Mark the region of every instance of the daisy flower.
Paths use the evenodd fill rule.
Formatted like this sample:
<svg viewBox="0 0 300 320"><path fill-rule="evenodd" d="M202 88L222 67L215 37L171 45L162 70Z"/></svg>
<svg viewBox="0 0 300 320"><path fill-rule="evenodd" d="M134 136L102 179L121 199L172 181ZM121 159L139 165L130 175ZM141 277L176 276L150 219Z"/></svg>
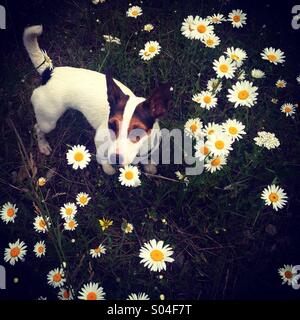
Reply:
<svg viewBox="0 0 300 320"><path fill-rule="evenodd" d="M33 252L34 252L37 258L42 258L40 257L45 256L46 250L46 246L44 241L41 241L37 242L34 246Z"/></svg>
<svg viewBox="0 0 300 320"><path fill-rule="evenodd" d="M277 80L275 84L277 88L285 88L287 84L288 83L284 80L281 79Z"/></svg>
<svg viewBox="0 0 300 320"><path fill-rule="evenodd" d="M67 152L66 157L69 165L72 165L73 169L76 170L79 168L82 169L86 167L89 164L91 156L89 152L86 148L85 146L81 145L76 145L78 146L74 146Z"/></svg>
<svg viewBox="0 0 300 320"><path fill-rule="evenodd" d="M129 165L125 165L124 168L120 168L119 171L120 171L119 180L122 183L120 184L128 187L135 187L140 186L141 182L139 177L140 175L140 173L137 167L135 166Z"/></svg>
<svg viewBox="0 0 300 320"><path fill-rule="evenodd" d="M122 224L122 228L121 228L125 234L132 233L134 228L132 224L125 221L125 222L126 223Z"/></svg>
<svg viewBox="0 0 300 320"><path fill-rule="evenodd" d="M273 104L277 104L278 103L278 99L274 98L272 98L271 101Z"/></svg>
<svg viewBox="0 0 300 320"><path fill-rule="evenodd" d="M172 262L175 260L171 257L174 253L172 249L168 244L164 246L164 242L162 241L156 241L154 238L147 243L144 243L144 244L140 250L140 252L139 256L141 259L140 263L143 263L145 267L147 267L152 271L159 272L162 270L166 270L166 262Z"/></svg>
<svg viewBox="0 0 300 320"><path fill-rule="evenodd" d="M60 213L63 219L67 219L74 218L77 212L77 208L75 204L73 203L67 203L62 207L60 209Z"/></svg>
<svg viewBox="0 0 300 320"><path fill-rule="evenodd" d="M220 133L223 131L222 126L222 125L214 123L213 121L212 123L208 123L204 128L203 132L208 138L211 135L215 134Z"/></svg>
<svg viewBox="0 0 300 320"><path fill-rule="evenodd" d="M258 88L255 86L253 86L253 83L248 81L239 81L234 85L231 87L233 88L228 90L229 94L227 96L229 101L233 103L235 108L239 106L245 106L250 107L254 105L256 103L257 99L258 93L256 92Z"/></svg>
<svg viewBox="0 0 300 320"><path fill-rule="evenodd" d="M291 115L295 114L295 107L290 103L286 103L282 105L281 108L281 112L285 113L287 117L288 116L293 116Z"/></svg>
<svg viewBox="0 0 300 320"><path fill-rule="evenodd" d="M238 28L243 27L246 23L247 18L247 14L242 11L243 10L238 9L236 10L231 10L233 11L229 13L228 17L228 21L230 21L231 22L233 27Z"/></svg>
<svg viewBox="0 0 300 320"><path fill-rule="evenodd" d="M228 155L232 148L231 146L233 142L230 136L225 133L221 132L223 133L219 133L213 134L208 136L207 146L212 154L215 156L226 155Z"/></svg>
<svg viewBox="0 0 300 320"><path fill-rule="evenodd" d="M252 69L251 74L252 77L255 78L259 79L265 77L265 72L261 71L263 70L257 69Z"/></svg>
<svg viewBox="0 0 300 320"><path fill-rule="evenodd" d="M104 231L110 227L113 224L113 220L108 219L104 218L101 218L103 219L99 219L99 223L102 229L102 231Z"/></svg>
<svg viewBox="0 0 300 320"><path fill-rule="evenodd" d="M119 45L121 44L121 40L117 37L110 35L103 35L103 37L105 41L105 42L110 43L114 43Z"/></svg>
<svg viewBox="0 0 300 320"><path fill-rule="evenodd" d="M226 57L222 56L218 59L220 60L214 60L213 64L213 68L216 72L217 74L217 78L221 78L225 77L227 79L233 78L234 74L235 70L236 72L236 67L234 62L229 58L224 58Z"/></svg>
<svg viewBox="0 0 300 320"><path fill-rule="evenodd" d="M105 254L106 253L106 249L104 245L100 244L97 248L91 249L90 250L90 254L92 257L93 258L97 258L101 256L101 254Z"/></svg>
<svg viewBox="0 0 300 320"><path fill-rule="evenodd" d="M292 285L293 279L297 273L294 269L292 265L284 265L284 267L278 269L278 272L281 277L283 281L282 284L288 283L286 284L291 285Z"/></svg>
<svg viewBox="0 0 300 320"><path fill-rule="evenodd" d="M204 143L202 140L199 140L194 147L196 151L195 153L195 157L202 161L209 155L210 151L209 147L207 146L207 142Z"/></svg>
<svg viewBox="0 0 300 320"><path fill-rule="evenodd" d="M145 50L151 54L156 55L160 53L161 49L161 47L157 41L148 41L145 45Z"/></svg>
<svg viewBox="0 0 300 320"><path fill-rule="evenodd" d="M193 29L191 34L194 39L203 40L206 35L213 33L214 29L214 26L210 24L210 22L209 21L198 16L196 16L194 20L194 29Z"/></svg>
<svg viewBox="0 0 300 320"><path fill-rule="evenodd" d="M207 90L213 92L213 93L217 93L221 91L222 89L222 84L221 80L216 78L213 78L209 80L207 84Z"/></svg>
<svg viewBox="0 0 300 320"><path fill-rule="evenodd" d="M188 177L187 177L180 172L181 171L176 171L175 174L178 180L181 181L182 181L187 185L189 184L189 180Z"/></svg>
<svg viewBox="0 0 300 320"><path fill-rule="evenodd" d="M201 137L202 133L203 124L200 120L199 118L192 118L194 119L190 119L185 123L184 130L186 135L192 138L195 137L196 139L200 137Z"/></svg>
<svg viewBox="0 0 300 320"><path fill-rule="evenodd" d="M150 300L149 296L145 293L143 293L139 292L138 294L134 293L131 293L126 300Z"/></svg>
<svg viewBox="0 0 300 320"><path fill-rule="evenodd" d="M228 119L227 121L222 124L223 130L223 131L233 139L233 141L238 140L241 138L243 137L241 136L247 133L244 130L245 126L240 122L235 119Z"/></svg>
<svg viewBox="0 0 300 320"><path fill-rule="evenodd" d="M65 277L64 276L64 270L61 268L57 268L50 271L49 272L47 276L48 284L55 288L60 287L62 287L66 281Z"/></svg>
<svg viewBox="0 0 300 320"><path fill-rule="evenodd" d="M213 48L214 48L220 44L220 38L213 33L209 34L205 35L207 36L202 37L204 38L200 41L204 43L206 47Z"/></svg>
<svg viewBox="0 0 300 320"><path fill-rule="evenodd" d="M140 55L142 60L147 61L151 60L155 55L154 53L151 53L144 49L142 49L139 51L139 55Z"/></svg>
<svg viewBox="0 0 300 320"><path fill-rule="evenodd" d="M195 28L195 26L194 17L190 15L186 18L185 17L183 24L182 22L181 31L182 35L189 39L193 39L193 35L192 32Z"/></svg>
<svg viewBox="0 0 300 320"><path fill-rule="evenodd" d="M225 53L228 57L234 61L237 67L240 67L243 63L243 62L247 57L247 53L243 50L239 48L230 47L229 49L228 47Z"/></svg>
<svg viewBox="0 0 300 320"><path fill-rule="evenodd" d="M265 48L261 54L262 58L262 59L267 60L272 63L276 65L279 63L284 63L285 61L285 57L284 52L279 49L275 49L271 47L269 48Z"/></svg>
<svg viewBox="0 0 300 320"><path fill-rule="evenodd" d="M68 231L74 231L77 227L78 225L77 221L73 218L67 218L64 224L64 229Z"/></svg>
<svg viewBox="0 0 300 320"><path fill-rule="evenodd" d="M142 12L142 8L138 6L133 6L129 8L126 13L127 17L137 18L137 17L142 15L143 14Z"/></svg>
<svg viewBox="0 0 300 320"><path fill-rule="evenodd" d="M73 300L73 297L72 290L65 288L60 288L59 292L58 293L58 299L61 300Z"/></svg>
<svg viewBox="0 0 300 320"><path fill-rule="evenodd" d="M81 289L79 293L78 299L83 300L105 300L105 292L104 292L102 287L97 283L90 282L90 283L84 285Z"/></svg>
<svg viewBox="0 0 300 320"><path fill-rule="evenodd" d="M8 202L4 204L0 212L0 216L3 222L4 222L7 224L10 222L14 223L17 215L16 214L18 210L18 209L15 204L10 203L12 202Z"/></svg>
<svg viewBox="0 0 300 320"><path fill-rule="evenodd" d="M44 233L48 231L48 225L50 228L51 224L49 218L50 217L46 217L46 222L42 216L36 216L33 223L35 231L37 231L39 233Z"/></svg>
<svg viewBox="0 0 300 320"><path fill-rule="evenodd" d="M151 24L148 24L144 25L143 29L144 31L151 32L154 28L155 27Z"/></svg>
<svg viewBox="0 0 300 320"><path fill-rule="evenodd" d="M42 177L40 177L37 182L38 186L41 187L45 186L46 182L47 182L46 178Z"/></svg>
<svg viewBox="0 0 300 320"><path fill-rule="evenodd" d="M264 189L261 195L261 199L265 200L265 205L272 206L275 211L278 211L278 209L282 209L285 205L287 201L286 199L288 198L286 194L283 189L273 184L268 186L268 187Z"/></svg>
<svg viewBox="0 0 300 320"><path fill-rule="evenodd" d="M223 156L213 156L215 157L210 157L206 158L204 166L205 169L211 173L213 173L218 170L220 170L225 164L226 166L227 161L227 157Z"/></svg>
<svg viewBox="0 0 300 320"><path fill-rule="evenodd" d="M24 257L26 255L27 251L26 249L27 247L23 241L20 241L19 238L16 242L8 244L8 248L5 248L4 256L4 260L5 262L9 262L11 265L15 265L16 261L17 263L20 258L20 261L24 261L25 260Z"/></svg>
<svg viewBox="0 0 300 320"><path fill-rule="evenodd" d="M260 131L262 132L258 132L258 136L254 138L256 145L267 148L268 150L276 148L280 146L280 143L278 139L275 135L276 134L264 131Z"/></svg>
<svg viewBox="0 0 300 320"><path fill-rule="evenodd" d="M202 91L201 93L194 95L192 100L198 103L203 108L209 110L212 108L216 107L217 101L217 99L214 94L213 94L209 91Z"/></svg>
<svg viewBox="0 0 300 320"><path fill-rule="evenodd" d="M85 206L89 203L90 199L91 199L87 193L81 192L77 194L76 199L76 204L80 206L80 207L84 207Z"/></svg>
<svg viewBox="0 0 300 320"><path fill-rule="evenodd" d="M219 14L220 13L216 14L211 15L213 16L208 16L207 19L211 24L220 24L224 21L226 21L226 19L223 14Z"/></svg>

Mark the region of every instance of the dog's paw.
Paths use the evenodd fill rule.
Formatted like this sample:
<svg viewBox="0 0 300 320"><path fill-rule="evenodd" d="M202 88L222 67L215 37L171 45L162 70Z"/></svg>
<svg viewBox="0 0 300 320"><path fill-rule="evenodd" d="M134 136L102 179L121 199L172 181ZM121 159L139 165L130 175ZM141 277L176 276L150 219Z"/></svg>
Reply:
<svg viewBox="0 0 300 320"><path fill-rule="evenodd" d="M153 164L145 164L144 167L145 172L151 174L156 174L157 172L157 166Z"/></svg>
<svg viewBox="0 0 300 320"><path fill-rule="evenodd" d="M110 164L102 164L102 168L104 172L108 175L112 175L116 173L115 167L114 169Z"/></svg>
<svg viewBox="0 0 300 320"><path fill-rule="evenodd" d="M38 141L38 145L40 153L44 154L44 155L48 156L50 155L52 150L48 142L46 141Z"/></svg>

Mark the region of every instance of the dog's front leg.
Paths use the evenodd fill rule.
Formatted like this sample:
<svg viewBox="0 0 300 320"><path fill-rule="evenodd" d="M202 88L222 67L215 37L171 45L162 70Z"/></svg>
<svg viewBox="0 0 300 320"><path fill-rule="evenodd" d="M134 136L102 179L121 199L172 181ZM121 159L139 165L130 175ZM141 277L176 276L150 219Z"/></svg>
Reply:
<svg viewBox="0 0 300 320"><path fill-rule="evenodd" d="M157 168L156 164L150 163L148 164L144 164L144 169L146 173L152 174L156 174L157 172Z"/></svg>

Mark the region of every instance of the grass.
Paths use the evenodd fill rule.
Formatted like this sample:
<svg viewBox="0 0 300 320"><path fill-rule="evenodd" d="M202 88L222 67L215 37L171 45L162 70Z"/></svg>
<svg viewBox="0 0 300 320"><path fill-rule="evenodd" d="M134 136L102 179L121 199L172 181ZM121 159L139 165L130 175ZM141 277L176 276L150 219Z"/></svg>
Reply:
<svg viewBox="0 0 300 320"><path fill-rule="evenodd" d="M188 40L180 34L181 23L188 14L208 15L219 11L226 14L236 7L216 0L211 5L202 0L196 5L191 1L182 5L177 2L162 1L158 2L144 1L142 16L135 20L126 17L127 1L108 1L104 4L95 6L88 1L71 0L62 2L58 10L40 0L32 9L33 18L45 7L40 17L45 27L40 43L46 49L56 66L67 65L95 70L101 72L112 68L115 77L124 83L138 95L147 96L157 82L170 82L174 89L174 106L161 122L161 127L181 129L190 117L199 117L205 122L222 122L232 116L245 124L247 135L234 148L224 169L214 174L205 173L190 178L189 184L143 175L141 187L134 189L122 187L115 176L105 176L94 158L86 170L74 171L66 164L65 153L70 145L83 144L95 155L95 148L93 144L94 132L81 114L68 110L48 138L54 152L47 158L38 153L33 128L35 121L30 101L31 92L37 85L39 80L21 44L19 31L23 28L22 22L15 22L16 37L6 50L12 54L1 57L5 63L0 70L6 86L1 86L2 142L0 156L1 204L10 201L17 204L20 212L15 224L1 224L2 236L1 253L10 241L24 240L29 250L25 261L14 268L7 267L12 298L24 298L12 285L12 277L20 277L21 293L32 299L41 295L56 298L57 291L46 285L46 275L50 270L59 266L63 261L67 262L67 280L76 292L87 281L99 282L104 287L108 299L125 299L129 293L143 291L156 300L162 292L169 299L225 299L245 297L255 297L261 286L268 293L274 288L279 291L274 296L287 292L281 286L277 270L284 263L297 263L284 260L295 251L291 243L295 232L293 224L300 219L293 213L299 202L297 195L299 176L299 140L295 139L299 131L298 115L293 119L285 117L279 110L280 103L286 101L297 102L296 73L288 56L286 66L272 66L261 60L259 53L267 46L279 47L285 51L281 38L274 40L267 31L253 42L258 30L254 16L249 16L247 26L240 30L233 29L228 23L215 27L222 42L216 49L205 48L200 42ZM259 88L259 103L250 109L235 108L227 101L225 89L220 93L218 107L210 111L202 110L191 101L192 95L206 87L207 80L216 76L211 64L229 46L241 47L247 51L249 57L244 68L247 74L254 67L264 69L268 79L254 81ZM162 280L139 264L138 252L143 243L153 238L163 240L175 249L175 263L169 264ZM63 231L59 209L65 202L74 202L76 195L81 190L93 196L89 206L79 210L78 218L79 226L74 232ZM288 192L289 204L278 213L263 205L260 196L262 189L273 182L279 184ZM258 147L252 142L257 132L263 130L275 132L281 143L281 148L270 151ZM141 62L138 52L147 40L157 40L163 48L161 54L148 63ZM50 216L52 223L49 234L41 235L34 232L32 224L36 211ZM185 165L159 165L159 175L173 179L175 170L184 171ZM47 255L40 260L35 258L32 249L36 241L44 239L47 245ZM88 250L102 242L107 248L107 254L96 260L89 257ZM111 34L121 39L121 45L103 44L102 34ZM102 216L113 220L113 226L105 232L101 231L98 221ZM133 234L125 235L121 229L124 218L135 226ZM288 87L281 91L275 89L274 83L280 76L288 81ZM145 23L153 23L156 29L150 34L140 31ZM45 187L37 188L36 179L42 176L50 178ZM233 81L223 81L223 87L229 88ZM28 9L20 7L19 12L22 18ZM277 106L269 101L274 97L280 100ZM275 235L267 232L272 226L276 230ZM32 281L34 285L29 289L25 284Z"/></svg>

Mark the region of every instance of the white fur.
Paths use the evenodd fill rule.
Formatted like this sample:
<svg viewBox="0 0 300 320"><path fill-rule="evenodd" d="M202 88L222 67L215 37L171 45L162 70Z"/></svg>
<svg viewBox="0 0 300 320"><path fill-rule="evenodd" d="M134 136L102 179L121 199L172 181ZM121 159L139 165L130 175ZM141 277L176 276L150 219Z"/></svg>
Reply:
<svg viewBox="0 0 300 320"><path fill-rule="evenodd" d="M97 155L102 142L101 129L107 129L109 114L109 104L107 100L107 91L106 78L104 74L85 69L68 67L56 67L53 71L50 79L46 84L39 87L34 90L31 98L37 122L35 127L37 135L40 153L41 152L49 156L51 149L44 135L55 129L57 121L67 109L72 108L81 112L86 118L92 127L97 130L95 140ZM124 111L123 118L122 129L118 138L108 149L108 154L115 152L116 148L121 151L125 160L123 164L127 164L131 163L137 154L142 141L134 144L127 138L127 131L129 123L136 106L141 102L145 100L145 98L135 96L132 91L119 81L114 80L120 88L129 98ZM33 63L36 68L44 61L44 56L37 42L37 38L42 32L42 26L33 26L25 29L23 38L25 46ZM109 164L102 161L104 171L109 174L113 174L114 170ZM37 70L40 74L45 70L45 66L41 66Z"/></svg>

